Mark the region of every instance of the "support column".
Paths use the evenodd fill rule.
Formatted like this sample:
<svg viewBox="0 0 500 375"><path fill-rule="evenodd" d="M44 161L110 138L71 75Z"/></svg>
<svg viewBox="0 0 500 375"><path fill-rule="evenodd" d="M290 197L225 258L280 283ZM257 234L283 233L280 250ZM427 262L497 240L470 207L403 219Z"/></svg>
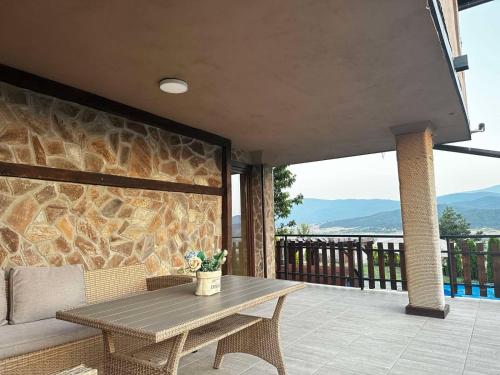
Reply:
<svg viewBox="0 0 500 375"><path fill-rule="evenodd" d="M274 193L272 167L259 165L254 165L252 171L252 176L253 192L252 196L253 200L252 205L253 209L254 231L255 265L257 277L275 278L275 252L274 207Z"/></svg>
<svg viewBox="0 0 500 375"><path fill-rule="evenodd" d="M406 308L406 313L417 315L445 318L449 310L449 306L445 304L443 286L443 280L440 248L439 227L436 199L433 157L433 146L432 131L427 127L410 126L405 129L395 129L401 205L404 238L406 254L406 267L408 286L409 303Z"/></svg>

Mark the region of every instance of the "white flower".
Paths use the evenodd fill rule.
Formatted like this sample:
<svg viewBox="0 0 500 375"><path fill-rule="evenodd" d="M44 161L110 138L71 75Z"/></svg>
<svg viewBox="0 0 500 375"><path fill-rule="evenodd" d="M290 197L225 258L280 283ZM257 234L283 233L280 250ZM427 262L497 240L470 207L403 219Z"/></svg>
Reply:
<svg viewBox="0 0 500 375"><path fill-rule="evenodd" d="M187 262L188 264L188 268L190 272L194 272L198 271L201 267L202 263L202 261L199 257L195 256L190 258L189 258Z"/></svg>
<svg viewBox="0 0 500 375"><path fill-rule="evenodd" d="M228 255L228 251L226 250L224 250L223 253L224 253L224 257L226 257Z"/></svg>
<svg viewBox="0 0 500 375"><path fill-rule="evenodd" d="M226 261L226 257L225 256L221 259L220 264L221 265L223 265Z"/></svg>

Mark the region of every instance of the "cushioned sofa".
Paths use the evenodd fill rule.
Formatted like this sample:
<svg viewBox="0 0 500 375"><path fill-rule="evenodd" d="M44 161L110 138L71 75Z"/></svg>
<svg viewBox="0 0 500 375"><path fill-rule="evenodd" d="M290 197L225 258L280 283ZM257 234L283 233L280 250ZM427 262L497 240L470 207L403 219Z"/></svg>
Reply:
<svg viewBox="0 0 500 375"><path fill-rule="evenodd" d="M141 264L133 266L84 272L81 266L43 267L21 267L5 272L5 291L0 282L0 375L38 375L51 374L83 363L89 366L101 369L104 355L101 331L55 319L55 311L84 304L101 302L136 293L192 282L192 278L185 276L176 276L172 275L147 278L145 269ZM4 275L4 271L0 269L0 276Z"/></svg>

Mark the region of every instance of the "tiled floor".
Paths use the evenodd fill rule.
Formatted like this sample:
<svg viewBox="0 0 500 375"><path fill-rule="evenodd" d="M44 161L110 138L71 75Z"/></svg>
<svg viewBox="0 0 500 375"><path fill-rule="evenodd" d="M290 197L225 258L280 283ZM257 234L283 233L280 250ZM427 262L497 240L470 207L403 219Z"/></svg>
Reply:
<svg viewBox="0 0 500 375"><path fill-rule="evenodd" d="M377 374L412 375L443 374L500 375L500 302L471 299L447 299L452 308L448 318L444 320L405 315L404 308L407 303L407 295L401 292L363 291L356 289L310 285L306 289L289 296L282 315L282 342L288 375L326 375ZM196 353L183 357L179 375L217 374L222 375L258 375L277 374L276 370L265 362L254 357L241 354L231 354L226 356L220 370L211 369L216 346L210 346ZM274 305L266 304L251 312L268 316L272 313Z"/></svg>

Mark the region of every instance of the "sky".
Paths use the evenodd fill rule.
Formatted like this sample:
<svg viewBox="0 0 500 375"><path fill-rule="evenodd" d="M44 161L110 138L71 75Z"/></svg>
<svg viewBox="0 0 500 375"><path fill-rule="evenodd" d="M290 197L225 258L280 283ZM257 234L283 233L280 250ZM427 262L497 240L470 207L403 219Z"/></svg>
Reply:
<svg viewBox="0 0 500 375"><path fill-rule="evenodd" d="M460 12L460 29L462 41L462 53L468 55L470 69L465 74L469 118L472 130L483 121L486 125L486 132L473 134L471 141L455 144L470 147L500 150L500 0L498 0ZM291 190L292 194L302 193L305 197L329 199L364 198L376 198L399 199L396 156L394 152L368 155L289 166L298 179ZM434 151L436 184L437 195L440 195L482 188L500 184L500 158L491 158L439 151Z"/></svg>

